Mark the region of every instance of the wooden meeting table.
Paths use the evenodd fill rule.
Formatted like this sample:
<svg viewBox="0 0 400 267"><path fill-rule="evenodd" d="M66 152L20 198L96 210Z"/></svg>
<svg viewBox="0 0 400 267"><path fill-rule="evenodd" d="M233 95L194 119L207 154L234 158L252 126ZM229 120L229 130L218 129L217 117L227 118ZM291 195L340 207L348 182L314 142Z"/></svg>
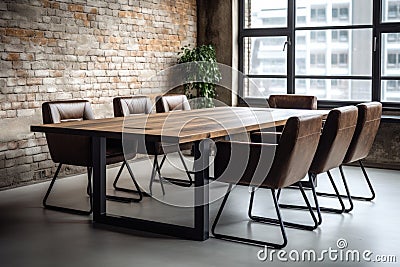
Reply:
<svg viewBox="0 0 400 267"><path fill-rule="evenodd" d="M220 138L225 138L233 134L248 132L265 128L284 125L289 117L304 115L325 115L329 112L325 110L305 110L235 107L219 107L203 109L138 115L130 117L125 117L67 122L63 123L38 125L31 126L31 131L35 132L68 134L92 137L93 171L93 222L97 225L107 225L173 236L193 240L205 240L209 238L209 206L208 202L209 192L208 184L209 178L209 145L201 140ZM106 139L121 139L124 138L143 138L147 141L176 144L194 142L194 198L195 202L194 213L194 227L185 226L136 218L107 214L106 207Z"/></svg>

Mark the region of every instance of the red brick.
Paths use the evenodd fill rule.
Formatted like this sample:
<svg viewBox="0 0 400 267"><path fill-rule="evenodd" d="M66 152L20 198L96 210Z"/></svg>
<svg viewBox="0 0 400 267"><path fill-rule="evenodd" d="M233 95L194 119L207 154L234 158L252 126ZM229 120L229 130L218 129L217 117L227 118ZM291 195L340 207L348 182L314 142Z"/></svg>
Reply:
<svg viewBox="0 0 400 267"><path fill-rule="evenodd" d="M26 94L26 100L29 101L35 101L35 94L31 93L30 94Z"/></svg>
<svg viewBox="0 0 400 267"><path fill-rule="evenodd" d="M27 34L25 30L16 28L6 28L6 33L4 33L8 36L15 36L22 37L27 36Z"/></svg>
<svg viewBox="0 0 400 267"><path fill-rule="evenodd" d="M118 16L121 17L129 17L129 12L127 11L119 11Z"/></svg>
<svg viewBox="0 0 400 267"><path fill-rule="evenodd" d="M96 19L96 15L92 14L88 14L87 17L88 21L95 21Z"/></svg>
<svg viewBox="0 0 400 267"><path fill-rule="evenodd" d="M38 78L28 78L27 81L27 85L42 85L42 80L44 79Z"/></svg>
<svg viewBox="0 0 400 267"><path fill-rule="evenodd" d="M62 77L63 76L63 72L61 71L53 71L51 74L52 77Z"/></svg>
<svg viewBox="0 0 400 267"><path fill-rule="evenodd" d="M18 53L9 53L6 60L8 60L15 61L20 59L20 54Z"/></svg>
<svg viewBox="0 0 400 267"><path fill-rule="evenodd" d="M43 7L46 8L50 7L50 2L47 0L41 0L42 4Z"/></svg>
<svg viewBox="0 0 400 267"><path fill-rule="evenodd" d="M19 77L27 77L29 76L27 71L25 70L16 70L16 76Z"/></svg>
<svg viewBox="0 0 400 267"><path fill-rule="evenodd" d="M36 44L39 45L46 45L48 41L48 39L44 38L31 38L31 41Z"/></svg>
<svg viewBox="0 0 400 267"><path fill-rule="evenodd" d="M87 19L87 14L83 13L74 13L74 18L77 19L86 21Z"/></svg>
<svg viewBox="0 0 400 267"><path fill-rule="evenodd" d="M60 9L60 4L56 2L52 2L50 6L52 9Z"/></svg>
<svg viewBox="0 0 400 267"><path fill-rule="evenodd" d="M74 12L82 12L84 11L84 7L81 5L69 4L68 6L68 10Z"/></svg>
<svg viewBox="0 0 400 267"><path fill-rule="evenodd" d="M18 142L14 141L10 142L7 143L7 147L9 150L13 150L17 148L18 148Z"/></svg>
<svg viewBox="0 0 400 267"><path fill-rule="evenodd" d="M36 37L38 37L43 38L44 36L44 32L42 31L35 31L33 35Z"/></svg>

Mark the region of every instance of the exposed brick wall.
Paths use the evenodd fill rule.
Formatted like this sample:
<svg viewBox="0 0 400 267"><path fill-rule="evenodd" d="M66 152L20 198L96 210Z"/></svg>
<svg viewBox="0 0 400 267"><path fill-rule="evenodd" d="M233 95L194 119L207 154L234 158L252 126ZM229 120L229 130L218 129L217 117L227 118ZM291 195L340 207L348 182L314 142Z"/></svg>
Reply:
<svg viewBox="0 0 400 267"><path fill-rule="evenodd" d="M41 122L40 105L45 101L78 98L88 99L92 102L96 117L112 116L112 98L119 95L144 94L156 94L154 90L141 87L146 80L157 72L175 64L180 47L187 44L196 44L196 0L66 0L50 1L46 0L4 1L0 1L0 104L0 188L34 180L50 178L56 167L50 158L43 133L29 133L29 125ZM77 171L73 168L68 171Z"/></svg>

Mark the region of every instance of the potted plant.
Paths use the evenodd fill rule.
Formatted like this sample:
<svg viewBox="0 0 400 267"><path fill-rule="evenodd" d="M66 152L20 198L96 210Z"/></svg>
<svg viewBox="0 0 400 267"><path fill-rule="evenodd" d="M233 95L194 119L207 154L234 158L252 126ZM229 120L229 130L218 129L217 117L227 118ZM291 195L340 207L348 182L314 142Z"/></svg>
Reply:
<svg viewBox="0 0 400 267"><path fill-rule="evenodd" d="M177 63L194 63L192 64L187 64L186 71L186 79L187 83L184 84L184 90L186 95L189 99L197 97L200 98L200 103L196 103L196 106L207 107L214 107L213 100L216 94L215 91L216 84L222 77L216 59L215 48L211 45L201 45L201 46L192 48L188 45L181 48L181 50L178 54L179 58Z"/></svg>

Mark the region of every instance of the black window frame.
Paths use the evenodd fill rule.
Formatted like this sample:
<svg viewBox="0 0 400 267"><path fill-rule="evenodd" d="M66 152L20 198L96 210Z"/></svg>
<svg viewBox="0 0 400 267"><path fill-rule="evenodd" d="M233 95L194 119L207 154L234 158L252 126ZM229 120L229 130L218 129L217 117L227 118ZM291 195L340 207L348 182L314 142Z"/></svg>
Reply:
<svg viewBox="0 0 400 267"><path fill-rule="evenodd" d="M287 36L287 43L286 47L287 55L287 75L244 75L244 78L283 78L287 79L287 94L294 94L296 79L315 79L322 78L328 81L333 79L360 80L370 80L372 84L371 89L371 97L370 101L378 101L383 103L384 110L400 110L400 102L382 102L382 95L381 88L384 81L395 80L400 82L400 76L384 76L381 72L382 67L381 44L382 37L384 33L399 33L400 22L385 22L382 16L383 4L383 0L373 0L372 25L358 25L358 24L343 26L324 26L306 27L300 26L296 27L296 9L295 0L288 0L287 27L267 28L245 28L245 0L239 0L239 35L238 42L239 52L238 69L244 74L244 39L248 37ZM299 30L352 30L354 29L372 29L372 69L371 76L364 76L346 75L345 77L339 76L330 76L324 75L320 76L306 75L295 75L295 44L296 40L295 32ZM243 104L258 105L262 104L266 100L244 96L243 77L239 81L239 86L238 90L239 98L239 105ZM345 105L361 103L362 101L317 100L320 108L332 108ZM338 32L338 40L340 43L340 32Z"/></svg>

